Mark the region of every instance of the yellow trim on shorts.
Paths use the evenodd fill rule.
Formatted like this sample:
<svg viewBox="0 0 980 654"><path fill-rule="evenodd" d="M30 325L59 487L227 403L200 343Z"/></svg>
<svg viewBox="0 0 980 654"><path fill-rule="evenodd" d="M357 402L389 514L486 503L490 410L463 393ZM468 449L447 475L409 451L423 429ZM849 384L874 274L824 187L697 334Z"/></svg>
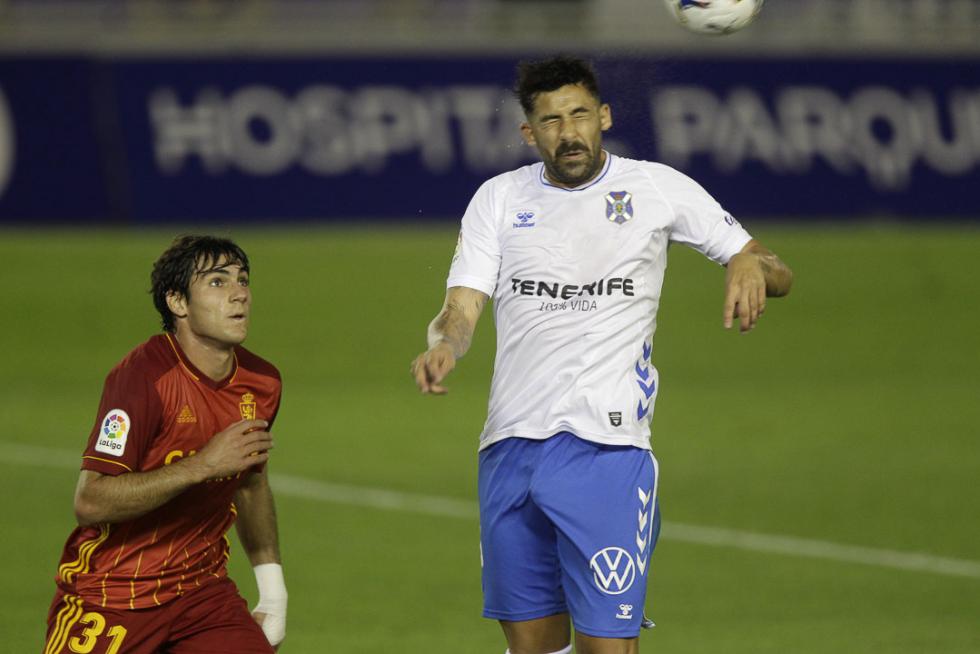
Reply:
<svg viewBox="0 0 980 654"><path fill-rule="evenodd" d="M58 654L64 647L71 629L78 621L82 614L82 601L80 597L72 595L67 595L63 598L66 605L62 609L57 615L55 628L45 647L44 654Z"/></svg>

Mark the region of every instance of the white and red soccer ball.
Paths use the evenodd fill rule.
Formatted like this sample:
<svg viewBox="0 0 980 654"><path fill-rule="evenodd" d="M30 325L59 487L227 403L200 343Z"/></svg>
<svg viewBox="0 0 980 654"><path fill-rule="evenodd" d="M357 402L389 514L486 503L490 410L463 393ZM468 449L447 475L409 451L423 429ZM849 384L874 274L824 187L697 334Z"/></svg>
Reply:
<svg viewBox="0 0 980 654"><path fill-rule="evenodd" d="M752 22L761 9L764 0L665 0L665 4L673 17L685 28L698 34L717 35L729 34L744 28Z"/></svg>

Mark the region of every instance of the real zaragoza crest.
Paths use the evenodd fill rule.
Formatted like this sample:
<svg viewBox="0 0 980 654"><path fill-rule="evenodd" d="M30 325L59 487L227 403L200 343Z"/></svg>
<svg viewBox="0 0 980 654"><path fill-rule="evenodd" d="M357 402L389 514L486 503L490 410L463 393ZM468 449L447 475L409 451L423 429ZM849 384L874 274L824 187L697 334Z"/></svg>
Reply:
<svg viewBox="0 0 980 654"><path fill-rule="evenodd" d="M611 192L605 196L606 204L606 215L608 220L617 224L622 224L633 218L632 196L629 192L625 191L620 192Z"/></svg>
<svg viewBox="0 0 980 654"><path fill-rule="evenodd" d="M240 409L240 413L243 420L252 420L256 419L256 407L255 396L251 393L247 392L241 396L241 401L239 405Z"/></svg>

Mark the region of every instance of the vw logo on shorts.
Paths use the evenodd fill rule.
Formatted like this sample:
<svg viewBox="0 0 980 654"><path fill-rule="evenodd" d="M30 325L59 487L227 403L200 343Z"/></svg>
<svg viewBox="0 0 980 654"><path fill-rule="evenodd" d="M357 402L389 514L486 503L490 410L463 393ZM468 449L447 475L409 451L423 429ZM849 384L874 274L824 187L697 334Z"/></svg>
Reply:
<svg viewBox="0 0 980 654"><path fill-rule="evenodd" d="M14 158L14 129L12 116L1 88L0 90L0 198L2 196L13 170Z"/></svg>
<svg viewBox="0 0 980 654"><path fill-rule="evenodd" d="M636 574L632 556L624 549L617 547L607 547L596 553L591 559L590 566L594 574L595 582L600 591L610 595L618 595L627 592L634 582Z"/></svg>

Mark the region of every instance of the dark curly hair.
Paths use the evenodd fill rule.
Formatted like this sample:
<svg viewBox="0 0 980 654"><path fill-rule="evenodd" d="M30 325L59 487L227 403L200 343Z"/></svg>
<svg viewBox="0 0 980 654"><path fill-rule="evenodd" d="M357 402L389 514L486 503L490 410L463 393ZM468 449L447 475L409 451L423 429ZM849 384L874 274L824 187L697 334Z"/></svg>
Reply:
<svg viewBox="0 0 980 654"><path fill-rule="evenodd" d="M171 245L155 262L151 275L151 292L155 307L161 316L163 329L168 332L173 332L175 328L175 317L167 305L167 295L173 292L189 298L189 289L194 276L208 271L222 260L229 264L238 264L244 271L249 271L249 263L247 255L238 245L228 239L207 235L184 235L176 238Z"/></svg>
<svg viewBox="0 0 980 654"><path fill-rule="evenodd" d="M580 84L598 100L600 96L596 75L591 63L583 59L564 55L559 55L548 59L535 61L524 60L517 65L517 79L514 91L526 115L532 114L536 96L540 93L553 91L567 85Z"/></svg>

